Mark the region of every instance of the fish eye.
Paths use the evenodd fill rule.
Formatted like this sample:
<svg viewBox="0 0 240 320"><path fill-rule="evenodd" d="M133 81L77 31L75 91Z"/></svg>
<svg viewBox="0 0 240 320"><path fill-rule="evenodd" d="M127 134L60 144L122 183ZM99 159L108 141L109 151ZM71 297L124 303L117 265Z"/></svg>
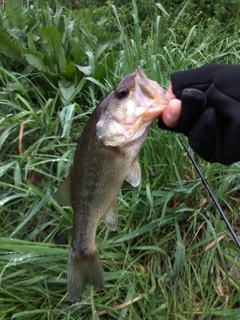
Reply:
<svg viewBox="0 0 240 320"><path fill-rule="evenodd" d="M129 92L128 89L124 88L120 88L117 92L117 97L118 99L122 99L126 97L127 96Z"/></svg>

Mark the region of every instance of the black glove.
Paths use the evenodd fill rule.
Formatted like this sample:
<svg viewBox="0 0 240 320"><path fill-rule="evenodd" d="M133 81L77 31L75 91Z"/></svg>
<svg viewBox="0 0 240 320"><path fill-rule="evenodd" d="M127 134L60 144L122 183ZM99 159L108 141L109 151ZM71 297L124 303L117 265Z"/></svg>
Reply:
<svg viewBox="0 0 240 320"><path fill-rule="evenodd" d="M240 65L209 64L202 67L190 70L178 72L171 74L172 89L177 98L182 101L182 110L178 126L174 128L167 128L161 119L159 121L160 128L183 133L189 137L189 143L193 150L197 153L204 159L210 162L218 162L227 165L240 160Z"/></svg>

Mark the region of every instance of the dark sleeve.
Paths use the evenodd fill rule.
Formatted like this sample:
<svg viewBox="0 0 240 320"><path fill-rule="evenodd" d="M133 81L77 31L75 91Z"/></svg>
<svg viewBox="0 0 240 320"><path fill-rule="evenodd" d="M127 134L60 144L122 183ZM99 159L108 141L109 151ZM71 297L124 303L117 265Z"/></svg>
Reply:
<svg viewBox="0 0 240 320"><path fill-rule="evenodd" d="M185 88L194 88L199 90L203 92L203 93L207 91L210 86L213 85L220 92L240 102L240 65L216 64L209 64L201 67L189 70L172 73L170 77L172 85L173 92L179 100L182 92Z"/></svg>
<svg viewBox="0 0 240 320"><path fill-rule="evenodd" d="M173 92L182 102L182 109L178 125L174 128L166 128L169 130L182 133L188 136L190 146L204 159L210 162L218 162L227 165L240 160L240 65L210 64L199 68L173 73L171 75L171 80ZM159 127L165 129L166 127L161 119L159 121Z"/></svg>

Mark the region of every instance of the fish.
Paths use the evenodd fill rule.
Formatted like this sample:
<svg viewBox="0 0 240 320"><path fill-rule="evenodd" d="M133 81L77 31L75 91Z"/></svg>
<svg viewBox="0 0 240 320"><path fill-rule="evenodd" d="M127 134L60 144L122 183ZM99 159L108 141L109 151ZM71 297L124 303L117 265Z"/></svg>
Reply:
<svg viewBox="0 0 240 320"><path fill-rule="evenodd" d="M125 179L134 187L139 186L141 175L141 169L137 158L141 147L147 136L148 128L152 121L158 119L170 100L165 95L165 91L158 84L147 77L139 65L133 72L125 76L121 80L99 104L89 118L79 138L72 167L68 176L53 196L60 205L73 207L73 222L72 239L69 251L67 274L67 287L69 299L73 302L85 292L86 286L90 285L99 290L103 288L103 272L102 265L95 241L97 228L100 220L104 220L107 227L114 232L117 228L118 214L117 203L119 191Z"/></svg>

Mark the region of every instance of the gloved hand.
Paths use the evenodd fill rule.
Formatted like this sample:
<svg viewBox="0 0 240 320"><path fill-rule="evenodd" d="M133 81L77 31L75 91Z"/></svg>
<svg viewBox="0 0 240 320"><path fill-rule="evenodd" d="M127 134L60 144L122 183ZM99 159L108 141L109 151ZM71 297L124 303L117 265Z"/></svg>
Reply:
<svg viewBox="0 0 240 320"><path fill-rule="evenodd" d="M172 90L176 97L182 101L182 109L178 125L173 128L166 127L162 119L158 120L160 128L182 133L188 136L190 145L194 151L207 161L212 162L218 162L227 165L240 160L240 65L210 64L202 67L190 70L178 72L171 74L171 78Z"/></svg>

